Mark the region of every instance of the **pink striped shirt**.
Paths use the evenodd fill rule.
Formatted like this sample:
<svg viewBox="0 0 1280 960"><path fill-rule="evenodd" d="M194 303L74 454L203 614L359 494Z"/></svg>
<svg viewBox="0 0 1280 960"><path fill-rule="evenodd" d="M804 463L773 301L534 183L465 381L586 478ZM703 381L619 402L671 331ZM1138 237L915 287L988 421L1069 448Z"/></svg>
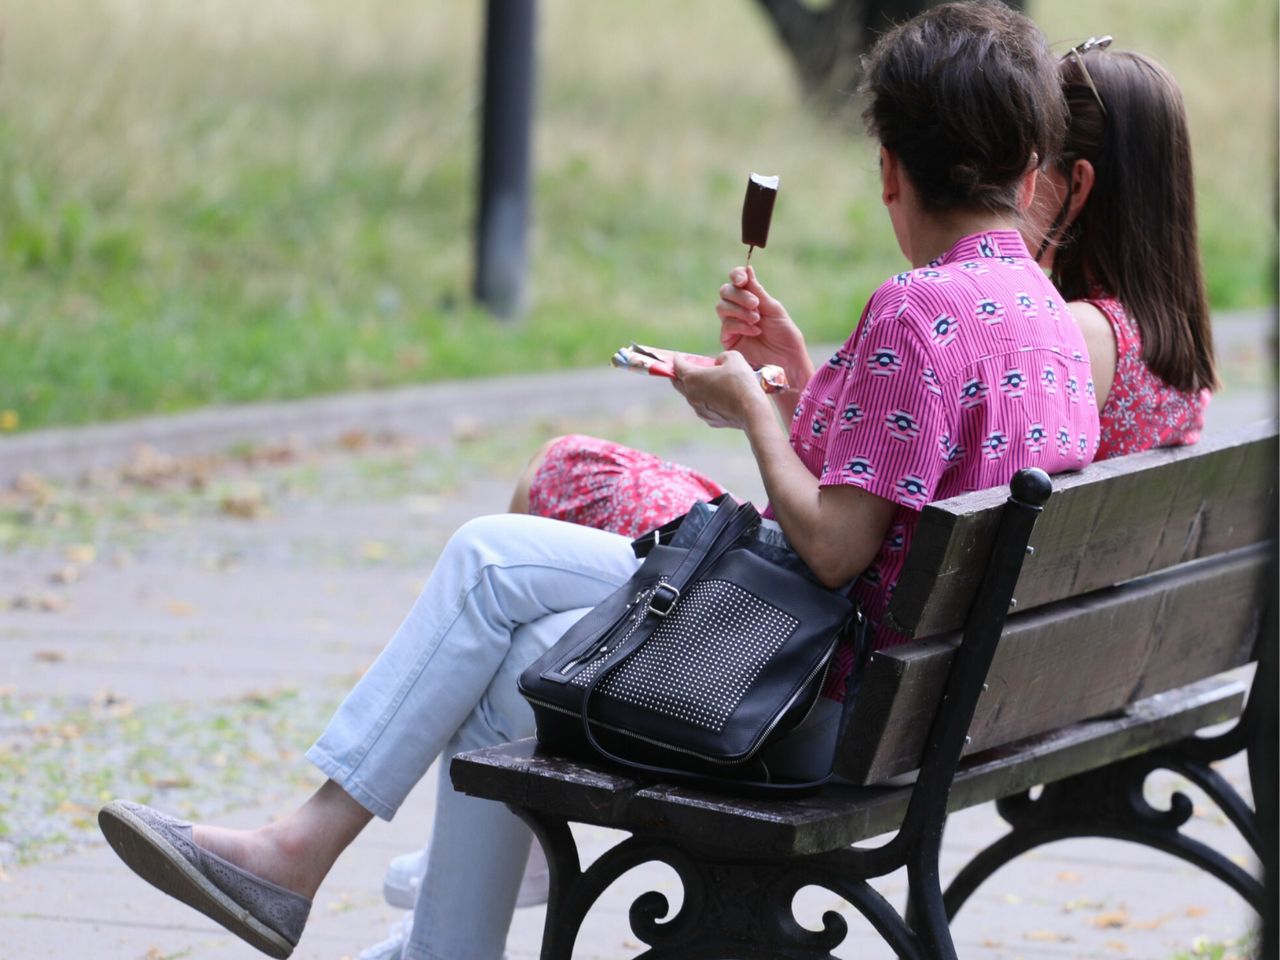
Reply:
<svg viewBox="0 0 1280 960"><path fill-rule="evenodd" d="M1017 470L1033 465L1051 473L1080 468L1092 460L1099 438L1099 423L1086 347L1081 332L1057 292L1028 253L1016 231L997 231L965 237L931 265L892 276L872 296L854 333L811 380L801 395L790 430L791 445L823 486L854 485L897 504L896 514L876 557L852 588L876 631L876 647L889 646L907 639L881 623L909 548L921 508L931 501L1008 483ZM826 692L839 699L853 655L845 650L832 671Z"/></svg>

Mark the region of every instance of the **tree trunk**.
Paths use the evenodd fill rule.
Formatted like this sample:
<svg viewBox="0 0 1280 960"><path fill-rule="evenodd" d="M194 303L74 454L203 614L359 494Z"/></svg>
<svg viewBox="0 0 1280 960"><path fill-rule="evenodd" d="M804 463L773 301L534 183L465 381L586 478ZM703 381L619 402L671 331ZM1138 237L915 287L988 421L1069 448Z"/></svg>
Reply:
<svg viewBox="0 0 1280 960"><path fill-rule="evenodd" d="M853 112L853 98L860 75L861 57L884 30L938 4L942 0L829 0L825 3L814 3L803 0L758 0L791 58L805 97L814 108L831 115L846 116ZM1005 0L1013 9L1024 10L1025 0Z"/></svg>

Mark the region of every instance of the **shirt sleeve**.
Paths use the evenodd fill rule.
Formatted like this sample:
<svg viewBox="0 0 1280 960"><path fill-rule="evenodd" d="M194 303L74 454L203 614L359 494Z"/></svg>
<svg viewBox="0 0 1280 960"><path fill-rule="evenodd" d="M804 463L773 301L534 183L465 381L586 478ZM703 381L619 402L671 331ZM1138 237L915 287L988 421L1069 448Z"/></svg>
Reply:
<svg viewBox="0 0 1280 960"><path fill-rule="evenodd" d="M931 345L917 334L903 316L907 302L895 297L883 306L872 303L854 350L847 357L843 379L836 394L821 486L852 485L917 511L932 499L944 474L958 455L951 412L947 409L933 364Z"/></svg>

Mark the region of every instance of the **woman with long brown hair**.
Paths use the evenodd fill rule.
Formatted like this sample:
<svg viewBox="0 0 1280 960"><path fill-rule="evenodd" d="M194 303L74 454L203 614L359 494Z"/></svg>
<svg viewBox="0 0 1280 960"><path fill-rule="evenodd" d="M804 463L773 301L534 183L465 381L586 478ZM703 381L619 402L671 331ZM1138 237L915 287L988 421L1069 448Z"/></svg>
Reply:
<svg viewBox="0 0 1280 960"><path fill-rule="evenodd" d="M1028 247L1062 293L1086 340L1093 381L1074 385L1099 407L1101 434L1096 459L1198 440L1210 391L1217 386L1211 332L1198 251L1190 141L1181 94L1172 76L1152 59L1136 53L1110 50L1110 37L1078 43L1059 59L1058 70L1069 113L1063 148L1039 171L1034 202L1020 228ZM550 441L535 457L513 495L512 510L569 521L635 537L726 491L719 483L687 467L601 438L570 434ZM752 269L736 268L722 289L719 307L722 345L749 354L791 323L784 307L759 284ZM425 867L424 852L396 857L387 882L407 886ZM404 933L398 929L388 941L367 952L368 960L396 955ZM531 871L521 894L537 901L536 880L546 875Z"/></svg>
<svg viewBox="0 0 1280 960"><path fill-rule="evenodd" d="M1154 60L1134 52L1109 50L1111 37L1086 41L1067 52L1060 65L1071 120L1061 153L1041 175L1036 205L1024 235L1040 237L1038 254L1086 334L1103 425L1098 459L1157 447L1193 442L1198 438L1210 392L1218 386L1209 316L1198 250L1190 138L1181 94L1172 76Z"/></svg>
<svg viewBox="0 0 1280 960"><path fill-rule="evenodd" d="M1023 237L1062 294L1086 336L1102 430L1096 460L1157 447L1196 442L1202 429L1204 409L1218 382L1198 247L1190 140L1183 100L1174 78L1154 60L1134 52L1111 50L1111 37L1079 43L1062 56L1058 66L1070 117L1062 150L1040 171L1034 205L1022 224ZM513 494L512 510L557 518L635 536L678 516L698 500L709 500L725 491L716 481L688 468L600 438L570 435L553 439L535 455ZM740 350L789 321L784 307L759 284L752 269L736 268L720 292L721 344Z"/></svg>

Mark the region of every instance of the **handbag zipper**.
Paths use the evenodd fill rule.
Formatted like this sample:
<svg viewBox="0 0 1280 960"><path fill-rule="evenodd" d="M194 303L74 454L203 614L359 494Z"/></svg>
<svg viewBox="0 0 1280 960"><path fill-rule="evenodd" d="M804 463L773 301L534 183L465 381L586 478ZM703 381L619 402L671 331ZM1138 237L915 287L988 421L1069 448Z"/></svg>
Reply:
<svg viewBox="0 0 1280 960"><path fill-rule="evenodd" d="M626 618L632 620L631 626L611 649L615 649L627 641L643 618L639 608L645 597L653 593L656 587L643 589L637 593L628 607L614 623L602 631L604 635L599 645L577 657L572 658L556 671L560 676L567 677L579 667L584 667L610 651L610 635L616 631Z"/></svg>
<svg viewBox="0 0 1280 960"><path fill-rule="evenodd" d="M588 665L591 661L607 653L609 649L607 642L580 657L572 659L562 666L558 672L562 676L568 676L575 668Z"/></svg>

